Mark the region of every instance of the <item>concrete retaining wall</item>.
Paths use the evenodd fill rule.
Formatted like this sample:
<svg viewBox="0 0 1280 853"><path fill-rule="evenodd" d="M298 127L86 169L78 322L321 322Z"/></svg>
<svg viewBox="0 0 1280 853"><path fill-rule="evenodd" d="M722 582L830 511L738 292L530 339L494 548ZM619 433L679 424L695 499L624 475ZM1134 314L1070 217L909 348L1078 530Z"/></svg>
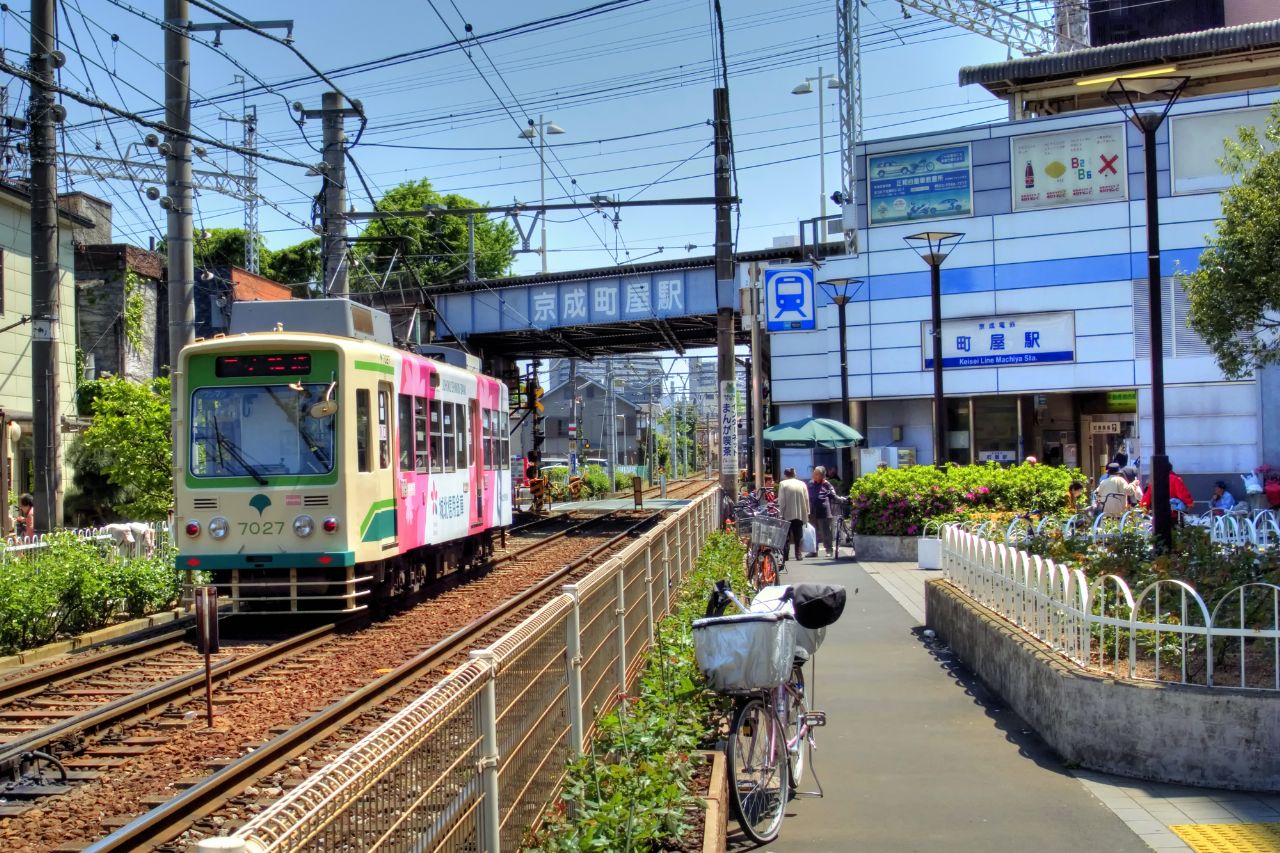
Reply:
<svg viewBox="0 0 1280 853"><path fill-rule="evenodd" d="M854 534L854 548L858 560L864 562L916 562L918 551L918 537L885 536Z"/></svg>
<svg viewBox="0 0 1280 853"><path fill-rule="evenodd" d="M1053 653L1009 623L967 598L948 582L935 579L926 585L926 621L969 667L1067 760L1095 770L1138 778L1200 786L1263 791L1280 791L1280 696L1270 692L1118 680L1091 673Z"/></svg>

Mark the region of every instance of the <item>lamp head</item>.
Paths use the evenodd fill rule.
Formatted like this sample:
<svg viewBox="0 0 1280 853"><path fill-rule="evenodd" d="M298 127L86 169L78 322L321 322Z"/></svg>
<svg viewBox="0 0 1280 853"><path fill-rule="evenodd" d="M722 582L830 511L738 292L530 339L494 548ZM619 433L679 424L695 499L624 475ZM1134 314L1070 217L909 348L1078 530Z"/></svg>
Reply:
<svg viewBox="0 0 1280 853"><path fill-rule="evenodd" d="M548 122L546 126L546 132L553 135L563 134L567 132L562 128L552 122Z"/></svg>
<svg viewBox="0 0 1280 853"><path fill-rule="evenodd" d="M1120 77L1113 81L1107 89L1105 95L1106 100L1121 110L1127 119L1142 131L1157 129L1190 80L1189 76L1142 76L1128 78ZM1158 105L1156 110L1143 113L1138 112L1143 102L1152 102Z"/></svg>
<svg viewBox="0 0 1280 853"><path fill-rule="evenodd" d="M806 81L794 87L791 94L798 95L805 95L813 93L813 88L810 82L806 80Z"/></svg>
<svg viewBox="0 0 1280 853"><path fill-rule="evenodd" d="M842 88L843 84L839 77L833 76L827 79L826 87L829 89L838 89Z"/></svg>
<svg viewBox="0 0 1280 853"><path fill-rule="evenodd" d="M851 300L865 282L861 278L851 277L844 278L834 278L818 282L824 293L837 305L844 304Z"/></svg>
<svg viewBox="0 0 1280 853"><path fill-rule="evenodd" d="M902 239L931 267L940 266L963 237L963 233L953 232L930 231L907 236Z"/></svg>

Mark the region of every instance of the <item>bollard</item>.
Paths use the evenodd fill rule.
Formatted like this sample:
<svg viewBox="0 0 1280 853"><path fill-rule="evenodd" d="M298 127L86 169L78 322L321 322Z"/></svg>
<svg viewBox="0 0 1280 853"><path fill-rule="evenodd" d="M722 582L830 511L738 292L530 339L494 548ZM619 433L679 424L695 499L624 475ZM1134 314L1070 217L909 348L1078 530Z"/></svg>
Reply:
<svg viewBox="0 0 1280 853"><path fill-rule="evenodd" d="M667 482L665 473L659 473L659 478L660 497L664 500L667 496Z"/></svg>
<svg viewBox="0 0 1280 853"><path fill-rule="evenodd" d="M641 478L637 476L633 480L633 492L635 508L640 510L643 506L643 484Z"/></svg>

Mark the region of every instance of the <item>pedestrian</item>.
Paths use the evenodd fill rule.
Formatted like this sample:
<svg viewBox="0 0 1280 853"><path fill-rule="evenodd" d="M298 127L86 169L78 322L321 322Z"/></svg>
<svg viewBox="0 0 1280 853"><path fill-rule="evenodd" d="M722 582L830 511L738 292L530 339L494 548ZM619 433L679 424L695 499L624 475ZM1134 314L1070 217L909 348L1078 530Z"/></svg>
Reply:
<svg viewBox="0 0 1280 853"><path fill-rule="evenodd" d="M1138 506L1142 499L1143 491L1139 480L1137 468L1130 466L1124 466L1121 471L1126 483L1128 503L1130 507L1134 507Z"/></svg>
<svg viewBox="0 0 1280 853"><path fill-rule="evenodd" d="M1121 472L1121 466L1113 461L1106 466L1107 475L1099 484L1095 492L1096 503L1099 509L1103 514L1115 519L1121 519L1128 510L1129 506L1128 500L1129 494L1128 484Z"/></svg>
<svg viewBox="0 0 1280 853"><path fill-rule="evenodd" d="M809 522L814 526L816 534L816 547L824 548L827 558L833 555L832 545L833 541L832 531L834 520L832 504L837 495L834 488L826 478L825 467L815 466L811 478L807 483L809 506ZM818 552L814 551L806 556L816 557Z"/></svg>
<svg viewBox="0 0 1280 853"><path fill-rule="evenodd" d="M788 541L793 547L796 560L803 560L802 549L803 528L809 513L809 496L807 486L797 479L795 468L786 468L783 473L784 479L777 485L778 504L781 517L789 523ZM782 558L786 559L786 547Z"/></svg>
<svg viewBox="0 0 1280 853"><path fill-rule="evenodd" d="M19 500L19 515L15 523L15 531L18 538L34 536L36 532L34 498L30 493L23 493Z"/></svg>
<svg viewBox="0 0 1280 853"><path fill-rule="evenodd" d="M1080 504L1080 500L1085 488L1085 484L1078 480L1073 480L1069 486L1067 495L1066 506L1067 511L1073 515L1080 514L1084 508Z"/></svg>
<svg viewBox="0 0 1280 853"><path fill-rule="evenodd" d="M1194 501L1185 483L1179 475L1170 466L1169 473L1169 499L1171 515L1181 524L1181 514L1190 509ZM1153 483L1149 483L1141 501L1141 506L1150 511L1153 496Z"/></svg>
<svg viewBox="0 0 1280 853"><path fill-rule="evenodd" d="M1228 489L1227 483L1222 480L1217 480L1214 485L1214 492L1209 502L1211 510L1214 515L1222 515L1230 511L1236 505L1237 501Z"/></svg>

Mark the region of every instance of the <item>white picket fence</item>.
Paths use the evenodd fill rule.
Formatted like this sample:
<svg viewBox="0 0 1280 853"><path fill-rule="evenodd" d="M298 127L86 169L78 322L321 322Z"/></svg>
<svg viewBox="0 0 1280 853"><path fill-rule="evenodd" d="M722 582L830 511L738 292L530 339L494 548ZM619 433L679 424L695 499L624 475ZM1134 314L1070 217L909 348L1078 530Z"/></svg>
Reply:
<svg viewBox="0 0 1280 853"><path fill-rule="evenodd" d="M1151 534L1151 517L1140 510L1131 510L1118 519L1100 514L1094 517L1082 515L1063 517L1048 515L1035 519L1025 516L1016 517L1003 532L1006 544L1016 545L1033 536L1059 532L1066 537L1084 537L1093 542L1102 542L1124 533L1136 533L1149 538ZM1207 529L1212 542L1230 545L1269 548L1280 544L1280 522L1275 511L1267 509L1250 512L1233 512L1220 515L1209 513L1199 515L1183 514L1182 525ZM988 523L970 530L980 535L994 537L995 529Z"/></svg>
<svg viewBox="0 0 1280 853"><path fill-rule="evenodd" d="M112 545L111 553L125 559L140 557L153 553L171 555L174 549L174 542L169 522L131 523L128 538L122 524L91 528L78 528L62 530L57 533L69 533L79 538ZM48 546L48 533L27 537L7 536L0 550L0 563L40 550Z"/></svg>
<svg viewBox="0 0 1280 853"><path fill-rule="evenodd" d="M941 530L941 569L960 591L1078 664L1129 678L1280 691L1280 585L1259 582L1242 584L1226 592L1211 606L1188 582L1165 578L1134 591L1123 578L1109 574L1090 581L1080 569L1060 564L951 524Z"/></svg>

